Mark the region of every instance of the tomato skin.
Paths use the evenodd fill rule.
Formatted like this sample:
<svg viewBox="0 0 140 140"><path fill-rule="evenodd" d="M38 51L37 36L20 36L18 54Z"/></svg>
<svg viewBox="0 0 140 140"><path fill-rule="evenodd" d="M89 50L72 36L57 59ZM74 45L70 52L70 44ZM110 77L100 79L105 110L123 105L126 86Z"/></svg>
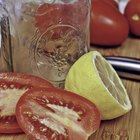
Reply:
<svg viewBox="0 0 140 140"><path fill-rule="evenodd" d="M8 123L2 122L4 123L0 122L1 127L0 125L0 133L6 134L19 133L23 133L23 131L19 126L16 121L17 120L14 121L9 123L8 121Z"/></svg>
<svg viewBox="0 0 140 140"><path fill-rule="evenodd" d="M37 140L36 136L43 140L49 139L50 140L55 140L53 139L62 140L73 140L75 139L84 140L99 128L100 122L100 114L98 110L95 105L85 98L78 95L61 89L51 88L44 88L38 89L40 88L36 89L32 89L28 91L23 95L22 95L17 104L16 108L16 112L17 120L20 126L24 131L31 139L32 140ZM46 126L43 122L43 125L40 120L45 120L47 119L49 121ZM79 117L74 117L77 115L73 115L72 111L79 113ZM64 134L60 131L58 134L57 129L58 128L62 130L63 130ZM78 131L73 129L76 128L78 129ZM36 120L35 120L31 118L36 118ZM40 131L43 129L45 131ZM55 135L55 137L51 137ZM53 126L55 127L50 127Z"/></svg>
<svg viewBox="0 0 140 140"><path fill-rule="evenodd" d="M104 0L107 2L115 8L119 9L118 8L118 3L114 0Z"/></svg>
<svg viewBox="0 0 140 140"><path fill-rule="evenodd" d="M16 105L16 100L18 99L16 93L12 92L12 90L16 89L23 89L21 88L29 89L35 87L49 87L53 88L52 84L51 84L45 80L37 77L35 76L27 75L19 73L12 73L9 72L5 73L0 73L0 113L5 109L6 103L5 104L1 102L8 102L8 106L10 104L14 108ZM9 115L9 112L8 115L4 115L0 115L0 133L18 133L23 132L21 128L19 126L16 120L15 114L12 112L13 113ZM8 90L6 89L11 90L11 93L8 93L9 96L5 95L7 94L2 91L4 91ZM10 94L14 94L11 96L13 96L11 100L10 101L9 97L11 98ZM12 103L11 104L9 103L12 99ZM4 96L8 97L7 99L2 97L6 97ZM7 112L4 112L4 114L6 113L7 114ZM9 108L11 108L10 105ZM15 94L15 98L14 96Z"/></svg>
<svg viewBox="0 0 140 140"><path fill-rule="evenodd" d="M124 13L124 14L128 21L130 27L130 31L133 35L140 36L140 1L138 0L130 0L126 6Z"/></svg>
<svg viewBox="0 0 140 140"><path fill-rule="evenodd" d="M110 5L113 6L113 7L118 9L118 3L114 0L91 0L94 1L101 1L106 2Z"/></svg>
<svg viewBox="0 0 140 140"><path fill-rule="evenodd" d="M91 18L90 31L91 35L90 40L91 38L91 44L101 45L106 46L114 46L119 45L126 40L127 36L128 38L129 28L128 23L124 16L116 9L105 2L103 1L93 1L92 4L91 14Z"/></svg>
<svg viewBox="0 0 140 140"><path fill-rule="evenodd" d="M5 81L11 83L13 82L17 84L19 83L21 85L31 87L37 87L35 86L40 87L47 87L45 86L49 87L53 87L53 85L49 82L48 81L43 79L36 76L26 74L13 72L2 72L4 73L0 73L0 83L5 82Z"/></svg>

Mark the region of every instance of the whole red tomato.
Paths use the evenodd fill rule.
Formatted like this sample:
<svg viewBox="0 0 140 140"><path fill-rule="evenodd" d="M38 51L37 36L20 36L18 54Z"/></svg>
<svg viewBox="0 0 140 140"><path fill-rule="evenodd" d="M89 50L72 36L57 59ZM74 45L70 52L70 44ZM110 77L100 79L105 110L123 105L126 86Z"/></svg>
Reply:
<svg viewBox="0 0 140 140"><path fill-rule="evenodd" d="M140 36L140 1L138 0L130 0L132 1L128 2L127 6L126 6L124 14L128 21L129 22L130 30L131 33L137 36Z"/></svg>
<svg viewBox="0 0 140 140"><path fill-rule="evenodd" d="M119 45L128 37L129 29L128 23L124 16L118 10L111 6L106 2L102 0L103 1L94 0L92 1L91 12L91 22L90 26L91 40L91 44L93 44L109 46Z"/></svg>
<svg viewBox="0 0 140 140"><path fill-rule="evenodd" d="M100 114L98 110L94 104L85 98L71 92L65 91L61 89L51 88L43 88L37 89L33 88L35 89L28 90L19 100L16 107L16 114L17 120L19 124L24 131L29 136L31 140L87 140L89 136L99 128L100 120Z"/></svg>

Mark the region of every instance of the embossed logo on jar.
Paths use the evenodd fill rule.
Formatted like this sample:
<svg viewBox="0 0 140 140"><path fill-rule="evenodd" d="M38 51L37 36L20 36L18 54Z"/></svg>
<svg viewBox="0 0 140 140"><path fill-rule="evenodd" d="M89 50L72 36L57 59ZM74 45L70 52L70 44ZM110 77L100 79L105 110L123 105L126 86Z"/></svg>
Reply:
<svg viewBox="0 0 140 140"><path fill-rule="evenodd" d="M51 26L48 28L42 33L37 32L34 39L32 43L33 43L32 46L34 46L34 58L39 71L43 76L47 76L46 75L45 71L50 71L49 76L51 72L52 73L63 79L67 73L67 71L72 64L82 55L85 53L85 43L83 37L84 37L82 33L77 29L72 26L68 25L58 24L58 25ZM51 69L53 66L53 71L51 71Z"/></svg>

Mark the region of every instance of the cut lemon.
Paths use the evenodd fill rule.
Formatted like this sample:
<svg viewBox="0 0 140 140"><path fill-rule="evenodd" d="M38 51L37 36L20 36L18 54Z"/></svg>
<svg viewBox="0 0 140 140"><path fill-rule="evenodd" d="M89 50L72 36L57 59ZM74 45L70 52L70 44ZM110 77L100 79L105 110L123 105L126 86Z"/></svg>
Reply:
<svg viewBox="0 0 140 140"><path fill-rule="evenodd" d="M84 55L77 60L70 69L66 78L65 85L65 89L74 92L79 95L83 96L91 101L96 104L96 105L100 111L102 120L112 119L120 116L123 115L131 110L132 106L126 90L121 80L116 72L109 62L98 52L94 51L93 51Z"/></svg>

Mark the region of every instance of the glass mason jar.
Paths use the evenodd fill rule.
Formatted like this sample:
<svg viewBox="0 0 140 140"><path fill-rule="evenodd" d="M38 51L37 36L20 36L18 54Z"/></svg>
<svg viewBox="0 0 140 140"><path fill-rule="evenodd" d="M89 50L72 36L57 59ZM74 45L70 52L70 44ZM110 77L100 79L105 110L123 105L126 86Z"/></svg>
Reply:
<svg viewBox="0 0 140 140"><path fill-rule="evenodd" d="M3 40L3 44L8 41L10 41L10 49L12 61L12 71L37 75L48 80L56 86L60 88L63 84L69 69L72 65L78 58L84 54L89 51L89 33L90 11L90 0L10 0L5 0L5 6L9 16L7 22L9 22L9 31L7 30L10 34L10 40Z"/></svg>
<svg viewBox="0 0 140 140"><path fill-rule="evenodd" d="M9 28L8 15L9 17L8 13L4 7L2 1L0 0L0 72L2 72L13 71L11 70L12 66L11 63L12 59L11 54L10 50L11 52L11 47L9 43L10 36L9 35L9 31L8 26Z"/></svg>

